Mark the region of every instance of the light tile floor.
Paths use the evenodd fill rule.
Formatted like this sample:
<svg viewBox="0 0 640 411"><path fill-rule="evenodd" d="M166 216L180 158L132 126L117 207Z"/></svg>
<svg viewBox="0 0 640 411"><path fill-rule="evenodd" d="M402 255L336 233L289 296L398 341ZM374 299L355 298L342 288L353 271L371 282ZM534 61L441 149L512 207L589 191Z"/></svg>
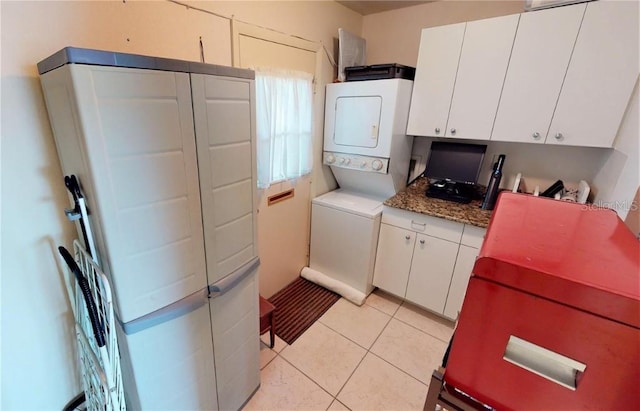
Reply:
<svg viewBox="0 0 640 411"><path fill-rule="evenodd" d="M380 291L376 290L360 308L342 298L290 346L277 337L274 349L268 348L268 334L262 337L260 357L261 367L261 386L245 406L245 410L422 410L431 374L440 364L453 330L453 324L415 306Z"/></svg>

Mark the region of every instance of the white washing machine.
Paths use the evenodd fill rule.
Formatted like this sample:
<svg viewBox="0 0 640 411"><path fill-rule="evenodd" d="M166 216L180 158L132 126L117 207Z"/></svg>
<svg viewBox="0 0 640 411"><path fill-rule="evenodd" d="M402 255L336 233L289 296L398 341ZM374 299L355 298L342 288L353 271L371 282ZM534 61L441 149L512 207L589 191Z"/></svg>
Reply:
<svg viewBox="0 0 640 411"><path fill-rule="evenodd" d="M306 278L335 291L357 304L361 304L373 288L372 282L383 201L393 195L406 186L413 137L405 135L413 82L405 78L328 84L326 91L323 163L330 166L340 188L312 200L310 266L301 273ZM311 271L314 277L308 276Z"/></svg>
<svg viewBox="0 0 640 411"><path fill-rule="evenodd" d="M366 296L373 290L372 282L376 251L380 226L382 207L382 202L379 198L360 193L337 189L312 200L311 243L310 268L319 272L332 279L345 284Z"/></svg>

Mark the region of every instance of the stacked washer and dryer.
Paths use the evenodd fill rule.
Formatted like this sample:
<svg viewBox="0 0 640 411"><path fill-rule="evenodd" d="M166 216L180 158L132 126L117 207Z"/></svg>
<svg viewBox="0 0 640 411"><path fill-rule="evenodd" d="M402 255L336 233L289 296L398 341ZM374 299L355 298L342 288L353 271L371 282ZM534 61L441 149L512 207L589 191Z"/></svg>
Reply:
<svg viewBox="0 0 640 411"><path fill-rule="evenodd" d="M406 186L413 141L413 137L405 135L413 83L411 80L395 78L330 84L326 88L324 143L323 163L329 165L340 187L312 200L310 266L302 270L301 276L335 291L356 304L361 305L373 288L372 282L383 201L395 194Z"/></svg>

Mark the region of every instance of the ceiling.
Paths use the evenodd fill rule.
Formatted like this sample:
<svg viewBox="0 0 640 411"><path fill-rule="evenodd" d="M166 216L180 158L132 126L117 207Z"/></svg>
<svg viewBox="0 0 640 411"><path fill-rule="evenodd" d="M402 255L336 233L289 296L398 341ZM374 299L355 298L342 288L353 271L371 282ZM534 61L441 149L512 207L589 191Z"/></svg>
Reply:
<svg viewBox="0 0 640 411"><path fill-rule="evenodd" d="M337 2L354 11L362 15L366 15L376 13L398 9L421 4L428 3L436 0L412 1L395 0L387 1L369 1L347 0L345 1L337 1Z"/></svg>

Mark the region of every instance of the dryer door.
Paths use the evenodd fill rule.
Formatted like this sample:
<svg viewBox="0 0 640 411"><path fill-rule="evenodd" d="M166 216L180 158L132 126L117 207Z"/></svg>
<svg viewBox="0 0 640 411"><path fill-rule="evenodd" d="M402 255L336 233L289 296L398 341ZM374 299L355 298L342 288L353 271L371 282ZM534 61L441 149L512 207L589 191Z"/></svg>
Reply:
<svg viewBox="0 0 640 411"><path fill-rule="evenodd" d="M353 147L370 148L375 148L378 144L378 140L382 103L382 96L344 96L336 98L335 112L335 127L333 139L336 146L342 146L346 149Z"/></svg>

